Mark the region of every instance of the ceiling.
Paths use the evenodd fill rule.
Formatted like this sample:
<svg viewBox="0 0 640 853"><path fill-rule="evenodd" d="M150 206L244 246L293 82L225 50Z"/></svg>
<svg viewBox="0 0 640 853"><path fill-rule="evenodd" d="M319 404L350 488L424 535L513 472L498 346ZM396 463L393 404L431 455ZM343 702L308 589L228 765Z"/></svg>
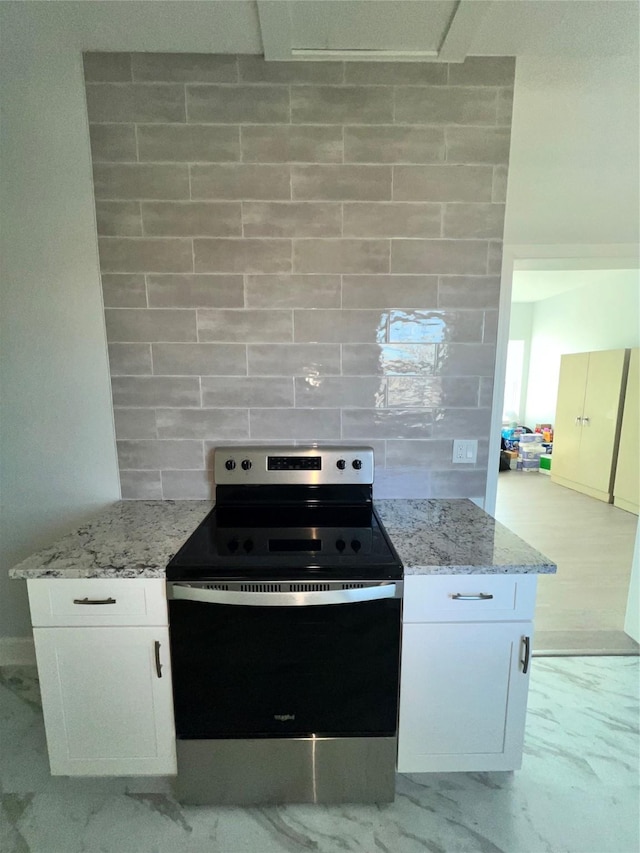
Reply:
<svg viewBox="0 0 640 853"><path fill-rule="evenodd" d="M640 274L638 270L615 269L611 270L595 269L584 270L520 270L513 271L512 302L517 303L536 302L550 298L566 292L589 286L597 285L601 287L604 300L609 291L619 283L627 283L631 279L637 281L640 288ZM580 298L578 293L575 298Z"/></svg>
<svg viewBox="0 0 640 853"><path fill-rule="evenodd" d="M65 21L65 37L73 39L85 50L112 50L116 33L121 50L264 54L268 60L342 59L351 60L408 60L462 62L469 55L539 56L543 55L582 56L638 54L639 30L639 6L637 0L432 0L165 0L153 3L148 0L81 2L74 0L58 0L54 3L0 3L3 13L20 17L28 28L40 14Z"/></svg>
<svg viewBox="0 0 640 853"><path fill-rule="evenodd" d="M273 60L314 59L454 61L463 61L467 55L593 55L633 53L638 51L638 3L633 0L471 0L256 0L265 57Z"/></svg>

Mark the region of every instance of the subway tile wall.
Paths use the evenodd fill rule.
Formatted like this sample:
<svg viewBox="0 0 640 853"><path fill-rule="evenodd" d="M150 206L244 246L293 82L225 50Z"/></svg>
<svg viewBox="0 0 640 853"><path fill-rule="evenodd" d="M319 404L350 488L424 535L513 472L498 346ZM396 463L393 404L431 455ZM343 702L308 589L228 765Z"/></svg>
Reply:
<svg viewBox="0 0 640 853"><path fill-rule="evenodd" d="M464 64L394 63L266 63L257 56L85 53L85 71L102 279L122 491L124 499L192 499L211 497L213 447L230 442L367 443L376 451L376 496L481 497L485 490L514 69L511 58L469 58ZM452 438L478 438L477 465L452 464Z"/></svg>

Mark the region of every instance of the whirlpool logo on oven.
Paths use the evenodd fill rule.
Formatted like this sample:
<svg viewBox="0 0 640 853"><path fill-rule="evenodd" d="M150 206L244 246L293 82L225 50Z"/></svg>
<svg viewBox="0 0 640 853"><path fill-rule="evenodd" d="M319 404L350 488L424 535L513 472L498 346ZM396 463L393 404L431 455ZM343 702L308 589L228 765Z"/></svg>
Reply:
<svg viewBox="0 0 640 853"><path fill-rule="evenodd" d="M295 720L295 714L275 714L274 719L282 722Z"/></svg>

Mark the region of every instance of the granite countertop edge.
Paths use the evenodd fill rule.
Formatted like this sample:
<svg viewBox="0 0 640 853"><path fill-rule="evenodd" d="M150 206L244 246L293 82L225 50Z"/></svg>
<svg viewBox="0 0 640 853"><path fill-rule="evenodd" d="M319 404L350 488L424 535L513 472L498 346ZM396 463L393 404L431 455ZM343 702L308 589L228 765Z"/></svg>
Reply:
<svg viewBox="0 0 640 853"><path fill-rule="evenodd" d="M102 510L96 517L66 536L22 561L9 570L9 577L18 579L155 578L164 579L166 564L214 505L211 501L119 501ZM375 501L376 509L404 565L404 575L497 574L551 574L557 571L554 563L467 499L386 499Z"/></svg>

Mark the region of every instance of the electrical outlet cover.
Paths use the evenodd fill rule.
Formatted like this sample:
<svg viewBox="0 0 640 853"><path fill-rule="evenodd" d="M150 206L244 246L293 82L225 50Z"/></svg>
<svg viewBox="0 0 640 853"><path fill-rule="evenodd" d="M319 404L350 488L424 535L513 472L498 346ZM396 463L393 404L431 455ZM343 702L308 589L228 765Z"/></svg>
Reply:
<svg viewBox="0 0 640 853"><path fill-rule="evenodd" d="M466 464L475 464L477 460L477 452L478 444L477 440L461 440L453 439L453 452L452 459L453 463Z"/></svg>

